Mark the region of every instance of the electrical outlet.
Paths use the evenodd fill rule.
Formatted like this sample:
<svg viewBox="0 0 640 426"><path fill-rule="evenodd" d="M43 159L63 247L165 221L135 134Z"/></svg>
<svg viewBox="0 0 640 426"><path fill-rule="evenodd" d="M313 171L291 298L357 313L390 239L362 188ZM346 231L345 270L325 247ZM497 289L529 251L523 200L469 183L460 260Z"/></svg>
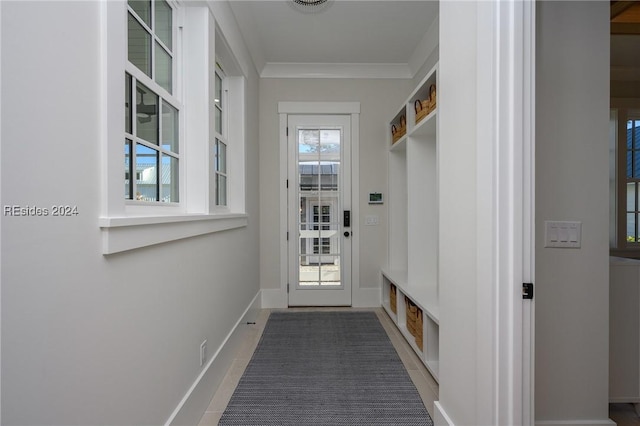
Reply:
<svg viewBox="0 0 640 426"><path fill-rule="evenodd" d="M202 366L205 364L207 356L206 352L206 348L207 340L205 340L201 343L200 348L200 366Z"/></svg>

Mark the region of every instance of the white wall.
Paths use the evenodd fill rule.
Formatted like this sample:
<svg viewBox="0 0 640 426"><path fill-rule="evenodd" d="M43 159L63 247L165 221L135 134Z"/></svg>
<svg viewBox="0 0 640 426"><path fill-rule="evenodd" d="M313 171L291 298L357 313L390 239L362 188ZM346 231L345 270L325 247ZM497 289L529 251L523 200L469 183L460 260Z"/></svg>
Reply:
<svg viewBox="0 0 640 426"><path fill-rule="evenodd" d="M477 84L477 45L467 40L475 40L477 33L477 9L482 2L442 2L440 6L440 57L438 79L439 149L440 160L439 273L440 309L440 382L439 402L453 424L460 425L490 424L492 418L482 418L477 411L478 401L483 395L491 395L492 389L487 387L479 394L479 374L490 369L490 359L478 358L479 351L477 313L478 264L477 260L478 246L477 236L478 232L478 186L476 182L478 155L476 150L477 136L476 102Z"/></svg>
<svg viewBox="0 0 640 426"><path fill-rule="evenodd" d="M535 414L536 422L552 422L564 421L574 424L605 422L608 417L608 325L609 317L608 196L609 42L609 2L538 2L537 12L536 123L536 235ZM578 249L561 249L543 248L544 220L582 220L582 247Z"/></svg>
<svg viewBox="0 0 640 426"><path fill-rule="evenodd" d="M209 355L214 354L259 290L259 233L257 119L258 76L253 71L247 82L248 115L247 126L247 209L250 224L245 228L202 236L103 257L99 225L101 182L99 85L100 81L100 2L2 2L2 165L2 205L49 207L60 204L77 205L79 215L72 217L2 217L2 422L8 424L164 424L200 373L199 346L207 338Z"/></svg>
<svg viewBox="0 0 640 426"><path fill-rule="evenodd" d="M380 286L380 267L387 261L387 205L368 205L368 193L375 191L387 194L387 158L388 152L387 123L397 112L412 88L410 80L374 79L260 79L260 198L261 220L260 242L261 260L260 268L261 288L266 289L280 288L280 246L283 242L283 236L279 234L279 216L286 213L280 211L279 200L280 185L285 183L279 181L279 125L277 107L278 101L352 101L361 103L360 126L360 194L352 194L360 207L360 227L357 231L360 236L360 288L375 288ZM379 226L363 226L365 215L379 215Z"/></svg>

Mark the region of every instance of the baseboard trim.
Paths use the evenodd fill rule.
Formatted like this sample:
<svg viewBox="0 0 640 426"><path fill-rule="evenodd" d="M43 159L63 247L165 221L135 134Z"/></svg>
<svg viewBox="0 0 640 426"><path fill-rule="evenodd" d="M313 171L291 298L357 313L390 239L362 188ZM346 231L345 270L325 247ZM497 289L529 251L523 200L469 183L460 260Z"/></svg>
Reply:
<svg viewBox="0 0 640 426"><path fill-rule="evenodd" d="M536 421L535 424L537 426L614 426L617 424L609 419L595 419L591 420L554 420Z"/></svg>
<svg viewBox="0 0 640 426"><path fill-rule="evenodd" d="M442 406L438 401L434 401L434 426L454 426L453 422Z"/></svg>
<svg viewBox="0 0 640 426"><path fill-rule="evenodd" d="M260 290L238 320L221 345L203 369L164 425L197 425L205 412L213 396L223 379L232 362L243 339L246 328L239 326L251 322L255 322L259 311L262 307L262 294Z"/></svg>

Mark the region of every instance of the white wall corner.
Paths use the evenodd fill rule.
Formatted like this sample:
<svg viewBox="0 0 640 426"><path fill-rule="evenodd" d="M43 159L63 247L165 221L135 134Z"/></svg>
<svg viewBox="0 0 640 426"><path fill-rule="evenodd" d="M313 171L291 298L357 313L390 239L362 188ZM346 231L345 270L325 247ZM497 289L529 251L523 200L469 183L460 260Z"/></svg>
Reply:
<svg viewBox="0 0 640 426"><path fill-rule="evenodd" d="M408 64L409 70L412 76L415 76L435 49L437 49L439 45L439 16L436 16L421 40L416 47L409 60Z"/></svg>
<svg viewBox="0 0 640 426"><path fill-rule="evenodd" d="M246 44L245 43L237 21L231 7L227 1L209 1L208 4L216 22L217 27L219 27L231 51L235 56L244 76L249 77L251 68L257 73L258 69L254 63Z"/></svg>
<svg viewBox="0 0 640 426"><path fill-rule="evenodd" d="M435 401L434 404L434 419L433 417L434 426L454 426L454 424L442 406L439 401Z"/></svg>
<svg viewBox="0 0 640 426"><path fill-rule="evenodd" d="M247 322L256 322L259 312L263 308L261 292L258 292L236 323L221 345L208 362L166 422L164 426L198 424L210 403L212 398L225 376L242 344L246 340Z"/></svg>
<svg viewBox="0 0 640 426"><path fill-rule="evenodd" d="M280 289L261 289L262 297L262 307L266 309L287 308L288 306L288 300L286 290Z"/></svg>
<svg viewBox="0 0 640 426"><path fill-rule="evenodd" d="M353 291L352 303L352 307L357 308L375 308L380 307L382 302L382 297L381 288L376 287L374 288L354 288Z"/></svg>

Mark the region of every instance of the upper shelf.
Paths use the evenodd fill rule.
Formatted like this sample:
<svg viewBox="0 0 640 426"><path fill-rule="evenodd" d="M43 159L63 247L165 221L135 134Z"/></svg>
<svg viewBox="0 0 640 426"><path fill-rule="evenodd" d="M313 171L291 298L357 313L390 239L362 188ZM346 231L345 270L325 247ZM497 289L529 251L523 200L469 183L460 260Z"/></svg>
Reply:
<svg viewBox="0 0 640 426"><path fill-rule="evenodd" d="M391 141L392 150L394 145L404 137L417 136L435 136L437 129L437 79L438 65L436 64L427 74L399 110L390 123ZM405 122L405 126L401 125Z"/></svg>

